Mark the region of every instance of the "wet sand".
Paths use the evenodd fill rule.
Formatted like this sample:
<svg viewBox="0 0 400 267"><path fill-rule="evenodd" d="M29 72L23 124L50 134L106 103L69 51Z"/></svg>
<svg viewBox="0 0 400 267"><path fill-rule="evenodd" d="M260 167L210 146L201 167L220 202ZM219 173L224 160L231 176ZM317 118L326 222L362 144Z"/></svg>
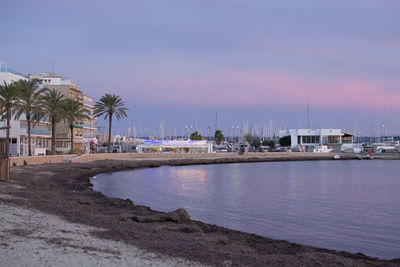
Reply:
<svg viewBox="0 0 400 267"><path fill-rule="evenodd" d="M48 164L32 166L12 167L10 182L0 181L0 201L5 205L56 216L64 221L93 228L89 232L91 238L126 244L144 251L172 259L184 259L176 261L170 261L169 265L189 265L198 263L217 266L400 266L400 259L388 261L371 258L360 253L352 254L290 243L233 230L188 219L184 212L166 214L147 207L136 205L129 200L113 199L91 189L90 178L97 174L135 168L156 167L163 165L181 165L280 160L254 157L236 158L201 159L185 159L98 161L85 163ZM13 234L28 237L32 235L32 231L18 231ZM113 247L102 247L101 242L97 250L107 250ZM0 251L8 246L0 244ZM2 214L4 208L0 207Z"/></svg>

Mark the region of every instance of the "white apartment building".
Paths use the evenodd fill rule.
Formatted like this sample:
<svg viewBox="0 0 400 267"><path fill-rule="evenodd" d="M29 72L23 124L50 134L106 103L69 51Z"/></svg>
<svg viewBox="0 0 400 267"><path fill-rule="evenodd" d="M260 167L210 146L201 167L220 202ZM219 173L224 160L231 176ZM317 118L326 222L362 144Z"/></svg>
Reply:
<svg viewBox="0 0 400 267"><path fill-rule="evenodd" d="M93 115L93 107L92 98L83 94L77 87L75 82L69 79L50 73L45 73L34 75L30 75L26 76L8 68L6 62L0 62L0 82L3 86L4 82L8 84L19 80L38 79L41 86L51 89L53 88L60 91L65 95L77 99ZM28 149L27 126L26 117L24 114L16 121L12 115L10 133L10 156L28 155ZM46 150L50 150L51 144L51 133L49 123L42 121L31 128L32 155L44 155ZM76 124L74 132L75 136L74 149L81 151L79 152L89 151L90 143L95 136L95 118L91 115L91 119L80 124ZM56 138L56 150L60 153L68 153L70 149L70 130L64 123L60 123L57 127L58 132ZM0 141L5 141L6 134L6 130L0 130ZM6 121L0 121L0 127L6 126Z"/></svg>
<svg viewBox="0 0 400 267"><path fill-rule="evenodd" d="M319 146L326 146L330 149L340 149L343 144L353 143L354 136L351 134L343 132L341 129L290 129L288 130L279 130L279 137L281 138L287 136L291 136L291 148L298 147L304 151L308 151L313 148Z"/></svg>

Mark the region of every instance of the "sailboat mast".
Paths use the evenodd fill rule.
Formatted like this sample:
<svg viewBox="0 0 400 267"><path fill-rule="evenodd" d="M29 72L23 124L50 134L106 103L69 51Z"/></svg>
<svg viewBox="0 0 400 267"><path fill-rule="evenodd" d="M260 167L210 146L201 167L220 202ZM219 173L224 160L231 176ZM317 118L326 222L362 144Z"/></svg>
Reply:
<svg viewBox="0 0 400 267"><path fill-rule="evenodd" d="M310 125L310 116L309 107L309 103L307 100L307 128L310 129L311 128Z"/></svg>

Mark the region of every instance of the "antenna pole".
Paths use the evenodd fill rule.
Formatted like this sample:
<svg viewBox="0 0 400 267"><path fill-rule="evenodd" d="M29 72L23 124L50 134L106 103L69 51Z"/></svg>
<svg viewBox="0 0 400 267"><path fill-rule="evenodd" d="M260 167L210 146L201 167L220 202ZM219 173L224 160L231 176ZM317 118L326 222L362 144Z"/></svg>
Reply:
<svg viewBox="0 0 400 267"><path fill-rule="evenodd" d="M219 130L218 129L218 114L216 110L216 113L215 126L215 131Z"/></svg>
<svg viewBox="0 0 400 267"><path fill-rule="evenodd" d="M310 129L310 118L309 107L309 103L307 100L307 128Z"/></svg>

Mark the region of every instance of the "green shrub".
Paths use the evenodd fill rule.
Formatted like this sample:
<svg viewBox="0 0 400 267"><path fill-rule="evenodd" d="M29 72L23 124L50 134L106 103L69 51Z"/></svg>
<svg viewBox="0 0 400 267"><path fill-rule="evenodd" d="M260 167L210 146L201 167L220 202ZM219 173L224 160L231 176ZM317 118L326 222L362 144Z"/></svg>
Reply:
<svg viewBox="0 0 400 267"><path fill-rule="evenodd" d="M290 147L291 145L291 136L285 136L279 139L279 144L283 147Z"/></svg>
<svg viewBox="0 0 400 267"><path fill-rule="evenodd" d="M25 161L24 159L23 165L27 165L26 159Z"/></svg>

